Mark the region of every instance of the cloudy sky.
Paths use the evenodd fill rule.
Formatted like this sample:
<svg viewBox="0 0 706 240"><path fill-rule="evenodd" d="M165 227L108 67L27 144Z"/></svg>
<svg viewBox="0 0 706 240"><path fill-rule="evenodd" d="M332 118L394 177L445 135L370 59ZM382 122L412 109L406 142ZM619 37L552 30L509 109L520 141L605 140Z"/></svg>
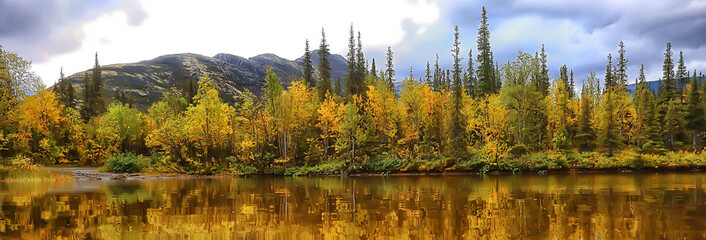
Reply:
<svg viewBox="0 0 706 240"><path fill-rule="evenodd" d="M368 58L374 57L381 64L388 45L395 51L395 67L399 75L406 74L411 66L420 75L427 61L433 61L435 53L439 53L442 65L449 66L454 24L459 26L463 51L474 48L482 5L488 9L491 34L491 45L497 59L501 62L513 59L519 50L534 53L544 42L549 58L550 74L556 78L560 65L566 64L582 79L592 68L602 77L608 52L616 54L619 41L625 41L631 81L635 78L640 64L645 64L649 79L659 79L666 41L672 42L676 57L683 50L688 69L706 70L706 0L496 0L488 1L466 0L322 0L302 1L280 0L240 0L230 1L210 0L188 1L160 0L139 1L135 0L1 0L0 5L0 46L33 61L34 69L48 85L55 82L62 66L67 75L93 66L93 54L97 51L102 65L151 59L164 54L191 52L211 56L221 52L250 57L263 53L273 53L289 59L295 59L302 55L305 38L309 39L314 47L319 45L321 27L325 29L333 53L346 54L348 31L351 22L361 32L364 50Z"/></svg>

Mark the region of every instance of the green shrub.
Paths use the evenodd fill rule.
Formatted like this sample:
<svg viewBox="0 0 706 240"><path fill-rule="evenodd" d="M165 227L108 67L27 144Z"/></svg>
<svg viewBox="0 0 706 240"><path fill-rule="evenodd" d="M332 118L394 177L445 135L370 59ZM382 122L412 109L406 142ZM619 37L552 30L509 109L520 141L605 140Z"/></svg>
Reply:
<svg viewBox="0 0 706 240"><path fill-rule="evenodd" d="M122 173L132 173L141 172L147 165L149 160L145 157L141 155L135 155L131 153L125 153L114 156L105 161L104 169L111 172Z"/></svg>

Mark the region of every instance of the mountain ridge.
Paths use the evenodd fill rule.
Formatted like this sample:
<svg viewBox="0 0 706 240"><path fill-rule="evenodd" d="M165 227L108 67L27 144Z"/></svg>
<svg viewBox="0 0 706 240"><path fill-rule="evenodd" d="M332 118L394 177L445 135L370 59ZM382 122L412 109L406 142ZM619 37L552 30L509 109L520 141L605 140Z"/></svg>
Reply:
<svg viewBox="0 0 706 240"><path fill-rule="evenodd" d="M301 78L303 69L303 56L294 60L283 58L271 53L261 54L248 58L226 53L219 53L211 57L195 53L179 53L162 55L152 59L129 63L112 64L101 66L105 97L110 100L116 97L118 92L124 93L133 101L135 106L141 109L145 109L158 100L166 93L184 94L189 84L189 80L196 81L203 75L208 75L215 82L219 89L221 98L227 102L237 102L246 90L258 95L264 86L267 68L270 67L277 74L285 88L291 85L292 81ZM335 84L337 78L343 80L347 71L346 59L337 54L331 54L328 59L331 63L332 71L332 80ZM67 77L71 82L76 91L77 101L81 104L83 93L83 78L84 74L92 75L92 68L72 74ZM317 77L318 54L316 50L311 52L312 62Z"/></svg>

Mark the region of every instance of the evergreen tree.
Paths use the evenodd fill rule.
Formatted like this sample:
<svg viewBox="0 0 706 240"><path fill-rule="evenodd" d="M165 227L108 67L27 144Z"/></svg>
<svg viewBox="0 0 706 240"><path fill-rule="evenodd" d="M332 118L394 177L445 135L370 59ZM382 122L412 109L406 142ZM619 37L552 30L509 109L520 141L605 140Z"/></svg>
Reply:
<svg viewBox="0 0 706 240"><path fill-rule="evenodd" d="M579 132L576 137L578 144L578 148L582 151L589 151L593 150L594 146L595 134L594 134L591 122L593 105L592 106L593 101L589 94L589 90L587 89L588 85L583 85L581 92L580 106L579 127Z"/></svg>
<svg viewBox="0 0 706 240"><path fill-rule="evenodd" d="M355 94L358 94L359 89L358 88L357 78L358 70L357 71L358 66L356 56L357 56L355 39L354 34L353 25L351 24L349 32L349 38L347 58L347 65L348 71L345 77L346 85L346 96L350 97Z"/></svg>
<svg viewBox="0 0 706 240"><path fill-rule="evenodd" d="M606 66L606 70L604 82L605 84L604 89L606 92L611 90L614 88L615 82L613 74L612 57L613 56L609 53L607 58L608 62Z"/></svg>
<svg viewBox="0 0 706 240"><path fill-rule="evenodd" d="M454 40L452 52L453 60L453 90L453 97L452 95L453 106L451 118L452 124L450 133L453 149L452 154L456 157L465 156L466 142L465 120L463 117L461 112L463 103L463 86L461 74L462 70L461 63L463 59L460 55L460 44L458 28L457 25L454 29Z"/></svg>
<svg viewBox="0 0 706 240"><path fill-rule="evenodd" d="M357 62L357 87L360 94L364 94L365 92L365 85L364 81L366 78L367 73L368 75L367 69L367 65L364 54L362 48L361 34L358 31L357 42L357 46L356 50L357 54L356 56Z"/></svg>
<svg viewBox="0 0 706 240"><path fill-rule="evenodd" d="M464 87L466 92L469 96L474 97L474 93L476 84L475 72L474 68L472 52L472 49L469 49L468 58L468 64L465 76Z"/></svg>
<svg viewBox="0 0 706 240"><path fill-rule="evenodd" d="M92 117L100 115L105 112L106 108L106 104L103 95L103 84L101 70L98 60L97 54L96 52L95 59L95 63L90 80L87 75L87 72L84 78L84 92L85 96L82 110L82 114L84 121L89 121Z"/></svg>
<svg viewBox="0 0 706 240"><path fill-rule="evenodd" d="M664 54L665 58L663 65L663 76L658 93L657 102L658 115L657 116L658 121L663 123L662 131L662 135L665 141L665 145L671 150L673 147L674 139L679 126L674 124L680 123L677 118L682 114L679 113L679 106L672 104L673 100L680 101L680 95L676 85L673 60L672 61L673 54L671 50L671 43L666 43L666 49Z"/></svg>
<svg viewBox="0 0 706 240"><path fill-rule="evenodd" d="M332 88L331 79L331 68L330 63L328 58L330 54L329 51L329 47L326 41L324 29L322 27L322 37L318 53L319 59L318 69L320 77L318 84L316 84L319 97L321 101L325 100L326 94L327 92L331 92Z"/></svg>
<svg viewBox="0 0 706 240"><path fill-rule="evenodd" d="M392 48L388 46L386 57L386 66L387 68L385 74L386 72L386 82L390 89L390 90L394 91L395 90L394 85L394 77L395 73L393 61L393 53L391 49Z"/></svg>
<svg viewBox="0 0 706 240"><path fill-rule="evenodd" d="M570 99L573 99L575 96L575 89L574 74L573 70L570 70L569 83L567 88L567 92Z"/></svg>
<svg viewBox="0 0 706 240"><path fill-rule="evenodd" d="M340 77L338 77L335 83L334 88L334 94L336 94L338 96L343 96L343 94L344 94L342 89Z"/></svg>
<svg viewBox="0 0 706 240"><path fill-rule="evenodd" d="M377 73L375 60L373 57L371 65L370 73L374 78L378 78L378 74Z"/></svg>
<svg viewBox="0 0 706 240"><path fill-rule="evenodd" d="M93 115L92 116L91 106L93 105L92 100L93 102L93 94L91 81L88 75L88 72L84 72L84 75L82 80L84 92L84 99L82 107L80 112L83 120L87 123Z"/></svg>
<svg viewBox="0 0 706 240"><path fill-rule="evenodd" d="M542 97L546 96L548 93L549 88L550 84L549 79L549 70L547 64L547 56L545 50L544 44L542 44L541 53L540 55L541 59L540 75L539 80L537 86L536 86L538 91L542 94Z"/></svg>
<svg viewBox="0 0 706 240"><path fill-rule="evenodd" d="M433 85L432 89L437 92L441 90L442 81L443 77L443 72L440 67L439 64L439 59L438 52L435 56L435 62L433 76Z"/></svg>
<svg viewBox="0 0 706 240"><path fill-rule="evenodd" d="M66 78L63 72L63 67L60 71L60 77L58 82L55 86L55 91L58 97L60 102L67 108L75 108L75 91L71 83L70 79Z"/></svg>
<svg viewBox="0 0 706 240"><path fill-rule="evenodd" d="M560 77L559 77L563 84L568 88L565 89L568 89L569 82L568 81L568 67L565 65L561 65L559 73L560 73Z"/></svg>
<svg viewBox="0 0 706 240"><path fill-rule="evenodd" d="M686 110L686 114L684 118L686 122L685 128L692 131L692 149L697 151L698 143L698 138L701 133L706 129L706 119L704 116L705 112L701 100L702 97L698 87L698 82L696 77L696 73L694 72L688 94Z"/></svg>
<svg viewBox="0 0 706 240"><path fill-rule="evenodd" d="M615 68L614 84L618 86L619 91L627 91L628 80L627 71L627 67L628 61L625 57L624 43L622 41L619 43L618 60L617 64Z"/></svg>
<svg viewBox="0 0 706 240"><path fill-rule="evenodd" d="M482 8L481 22L478 30L477 49L478 47L477 61L479 65L477 70L478 86L478 94L482 96L488 94L495 93L499 90L496 85L495 72L493 64L493 56L490 44L490 36L489 25L487 21L487 13L485 7Z"/></svg>
<svg viewBox="0 0 706 240"><path fill-rule="evenodd" d="M95 115L99 115L103 114L106 110L106 105L105 100L103 94L103 83L101 69L100 65L99 65L97 53L95 55L95 64L92 73L92 88L94 100L93 102L95 105L94 107Z"/></svg>
<svg viewBox="0 0 706 240"><path fill-rule="evenodd" d="M432 87L432 75L430 67L430 63L427 61L426 65L425 74L425 78L424 83L428 86Z"/></svg>
<svg viewBox="0 0 706 240"><path fill-rule="evenodd" d="M677 88L680 93L682 89L686 83L688 76L689 78L688 73L686 69L685 62L683 57L683 53L684 52L680 51L679 56L677 71L675 76L678 81L677 82Z"/></svg>
<svg viewBox="0 0 706 240"><path fill-rule="evenodd" d="M314 70L312 64L311 58L311 54L309 48L309 43L308 38L305 42L305 48L304 59L303 66L304 64L303 77L304 81L307 87L315 87L316 83L316 82L313 77L313 74Z"/></svg>

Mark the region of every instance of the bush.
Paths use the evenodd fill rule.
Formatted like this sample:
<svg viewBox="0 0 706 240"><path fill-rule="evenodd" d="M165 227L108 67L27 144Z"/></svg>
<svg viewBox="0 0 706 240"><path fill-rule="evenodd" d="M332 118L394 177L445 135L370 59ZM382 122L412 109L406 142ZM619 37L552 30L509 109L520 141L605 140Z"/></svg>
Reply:
<svg viewBox="0 0 706 240"><path fill-rule="evenodd" d="M32 159L26 156L22 155L18 155L10 159L9 164L7 163L5 164L7 169L12 170L30 171L34 171L38 169L39 167L38 165L34 163Z"/></svg>
<svg viewBox="0 0 706 240"><path fill-rule="evenodd" d="M148 164L148 159L141 155L135 155L131 153L125 153L114 156L105 161L104 169L111 172L122 173L132 173L141 172Z"/></svg>

